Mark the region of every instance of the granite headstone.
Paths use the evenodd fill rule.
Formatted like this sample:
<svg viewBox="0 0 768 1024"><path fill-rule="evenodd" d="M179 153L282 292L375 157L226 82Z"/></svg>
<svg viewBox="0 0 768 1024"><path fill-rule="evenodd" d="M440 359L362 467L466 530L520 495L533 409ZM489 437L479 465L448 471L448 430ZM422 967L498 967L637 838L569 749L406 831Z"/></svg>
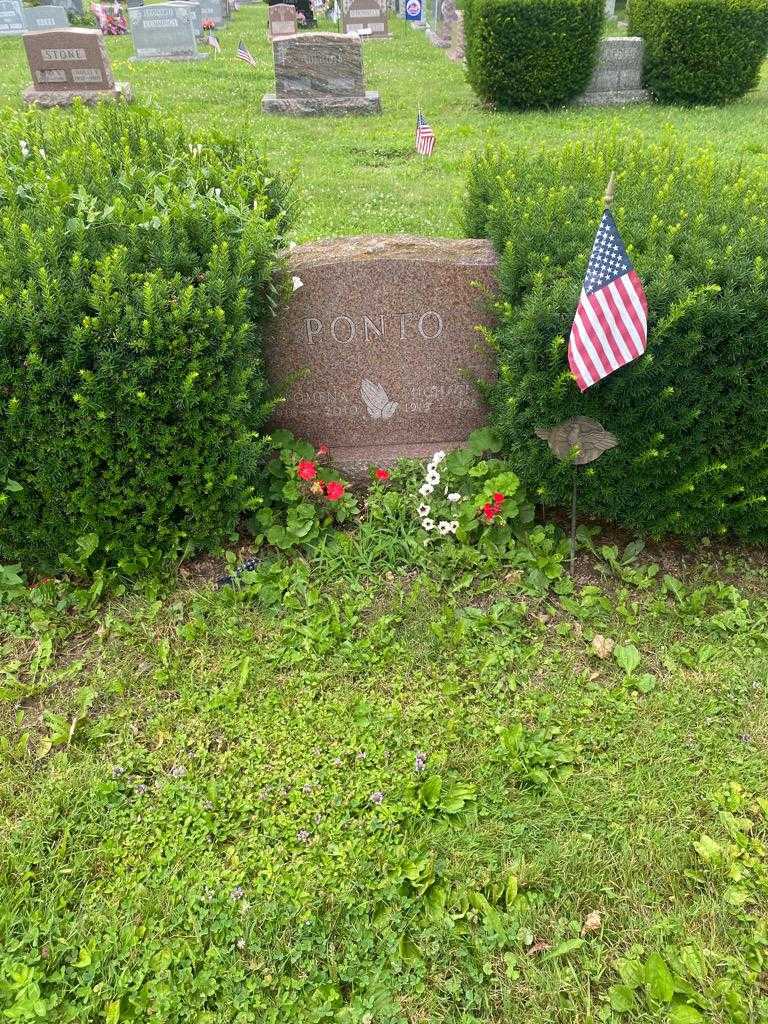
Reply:
<svg viewBox="0 0 768 1024"><path fill-rule="evenodd" d="M165 0L171 6L177 6L190 11L194 30L196 36L201 36L203 31L202 26L202 15L200 3L196 0Z"/></svg>
<svg viewBox="0 0 768 1024"><path fill-rule="evenodd" d="M61 4L65 9L78 17L82 17L84 13L83 0L60 0Z"/></svg>
<svg viewBox="0 0 768 1024"><path fill-rule="evenodd" d="M598 59L587 89L577 101L582 106L616 106L632 103L649 101L650 96L642 85L644 50L644 40L640 37L608 37L601 40Z"/></svg>
<svg viewBox="0 0 768 1024"><path fill-rule="evenodd" d="M25 22L27 31L35 31L56 28L68 28L70 23L65 8L61 6L54 6L41 5L33 7L25 8L24 13Z"/></svg>
<svg viewBox="0 0 768 1024"><path fill-rule="evenodd" d="M199 0L201 19L203 23L212 21L217 28L225 24L229 17L229 8L227 0Z"/></svg>
<svg viewBox="0 0 768 1024"><path fill-rule="evenodd" d="M281 3L268 6L268 31L270 40L282 37L295 35L297 31L296 14L296 8L293 4Z"/></svg>
<svg viewBox="0 0 768 1024"><path fill-rule="evenodd" d="M103 99L131 99L131 91L127 83L115 83L101 32L93 29L71 28L33 32L24 34L24 43L33 83L23 94L24 101L44 107L69 105L77 97L87 103L94 103Z"/></svg>
<svg viewBox="0 0 768 1024"><path fill-rule="evenodd" d="M287 272L293 276L294 291L287 310L270 331L265 350L268 379L286 397L274 417L274 423L314 443L327 443L343 471L356 478L364 477L368 464L387 465L402 457L421 457L462 444L471 431L484 424L486 412L476 381L494 380L496 359L477 327L490 324L497 258L491 242L398 236L335 239L296 247L287 256Z"/></svg>
<svg viewBox="0 0 768 1024"><path fill-rule="evenodd" d="M389 38L388 21L387 17L388 13L385 0L343 0L342 5L341 30L344 34L354 33L363 38Z"/></svg>
<svg viewBox="0 0 768 1024"><path fill-rule="evenodd" d="M173 60L197 60L206 58L207 54L197 52L193 11L180 4L161 3L148 6L130 9L130 26L136 53L131 59L136 60L168 59Z"/></svg>
<svg viewBox="0 0 768 1024"><path fill-rule="evenodd" d="M0 35L21 36L26 30L25 20L20 0L0 0Z"/></svg>
<svg viewBox="0 0 768 1024"><path fill-rule="evenodd" d="M362 56L362 44L358 37L322 32L300 34L275 40L273 44L276 86L275 94L265 95L262 101L262 111L266 113L280 113L295 116L361 114L379 113L381 108L378 93L365 91Z"/></svg>

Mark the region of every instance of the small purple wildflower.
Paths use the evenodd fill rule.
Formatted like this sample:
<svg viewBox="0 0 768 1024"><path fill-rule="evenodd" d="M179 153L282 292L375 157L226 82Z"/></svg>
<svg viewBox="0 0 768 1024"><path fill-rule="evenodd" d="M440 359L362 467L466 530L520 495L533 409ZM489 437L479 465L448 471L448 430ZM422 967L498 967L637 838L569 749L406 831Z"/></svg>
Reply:
<svg viewBox="0 0 768 1024"><path fill-rule="evenodd" d="M244 895L244 889L240 886L236 886L230 894L230 898L234 903L242 899Z"/></svg>
<svg viewBox="0 0 768 1024"><path fill-rule="evenodd" d="M179 778L184 777L187 773L187 769L182 765L174 765L170 770L170 775L175 778Z"/></svg>
<svg viewBox="0 0 768 1024"><path fill-rule="evenodd" d="M113 779L118 779L124 774L125 770L122 766L113 766L111 774Z"/></svg>
<svg viewBox="0 0 768 1024"><path fill-rule="evenodd" d="M384 799L384 794L378 790L371 794L369 799L373 804L377 805L381 805Z"/></svg>
<svg viewBox="0 0 768 1024"><path fill-rule="evenodd" d="M416 772L421 772L425 769L427 761L427 754L423 752L417 752L414 763L414 768Z"/></svg>
<svg viewBox="0 0 768 1024"><path fill-rule="evenodd" d="M365 751L362 750L358 752L356 756L356 760L360 761L365 760L367 756Z"/></svg>
<svg viewBox="0 0 768 1024"><path fill-rule="evenodd" d="M144 795L147 791L147 787L144 783L140 783L135 787L135 791L136 795L140 796Z"/></svg>
<svg viewBox="0 0 768 1024"><path fill-rule="evenodd" d="M333 765L336 767L340 767L342 764L342 759L338 757L335 757L333 761Z"/></svg>
<svg viewBox="0 0 768 1024"><path fill-rule="evenodd" d="M311 783L306 783L302 788L302 792L306 795L310 795L313 791L313 787Z"/></svg>
<svg viewBox="0 0 768 1024"><path fill-rule="evenodd" d="M300 829L297 833L297 840L301 842L305 843L309 842L310 837L310 833L304 829Z"/></svg>

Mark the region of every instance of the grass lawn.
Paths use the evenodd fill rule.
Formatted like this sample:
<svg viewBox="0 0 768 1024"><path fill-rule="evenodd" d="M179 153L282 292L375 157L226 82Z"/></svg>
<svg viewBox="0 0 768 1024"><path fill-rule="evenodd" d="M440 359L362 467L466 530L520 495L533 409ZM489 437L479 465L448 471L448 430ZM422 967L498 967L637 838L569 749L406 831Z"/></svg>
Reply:
<svg viewBox="0 0 768 1024"><path fill-rule="evenodd" d="M608 547L581 554L573 583L562 573L563 547L534 566L523 551L503 562L456 553L426 555L405 525L401 537L372 524L305 559L279 560L243 588L212 586L223 560L205 559L107 596L52 580L0 604L0 1011L4 1020L26 1022L207 1024L528 1024L759 1024L768 1020L768 705L768 567L763 553L665 548L622 559ZM244 8L220 37L225 53L200 64L129 63L130 40L107 39L117 78L130 78L140 101L249 138L280 167L297 170L298 239L368 231L459 235L458 209L466 163L486 140L549 146L614 123L656 135L666 129L749 160L765 160L768 86L724 111L659 108L510 115L481 111L456 65L398 22L393 41L365 44L368 86L381 92L384 115L370 120L295 120L261 117L259 100L273 85L264 6ZM27 78L20 40L0 40L0 100L16 105ZM420 101L437 133L436 156L422 163L412 151L416 102ZM233 57L241 36L260 63L255 71Z"/></svg>

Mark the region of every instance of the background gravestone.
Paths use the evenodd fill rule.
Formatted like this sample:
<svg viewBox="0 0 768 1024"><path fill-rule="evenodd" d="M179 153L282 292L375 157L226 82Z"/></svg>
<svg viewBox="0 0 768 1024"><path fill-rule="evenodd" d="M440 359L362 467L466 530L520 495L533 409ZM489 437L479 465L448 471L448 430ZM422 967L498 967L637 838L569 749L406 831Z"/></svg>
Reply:
<svg viewBox="0 0 768 1024"><path fill-rule="evenodd" d="M61 6L78 17L82 17L84 13L83 3L82 0L61 0Z"/></svg>
<svg viewBox="0 0 768 1024"><path fill-rule="evenodd" d="M384 38L389 36L387 17L387 8L384 0L343 0L342 8L341 31L346 34L352 32L359 34L363 38Z"/></svg>
<svg viewBox="0 0 768 1024"><path fill-rule="evenodd" d="M214 22L215 27L220 27L224 25L229 17L229 9L227 0L199 0L201 22L210 21Z"/></svg>
<svg viewBox="0 0 768 1024"><path fill-rule="evenodd" d="M269 38L274 39L283 36L290 36L296 34L296 9L294 5L285 3L269 5L268 12L268 28Z"/></svg>
<svg viewBox="0 0 768 1024"><path fill-rule="evenodd" d="M451 46L454 26L457 20L457 10L453 0L434 0L434 18L427 30L427 37L432 44L442 48L447 49Z"/></svg>
<svg viewBox="0 0 768 1024"><path fill-rule="evenodd" d="M610 37L601 39L598 60L586 91L577 101L580 105L595 106L623 105L629 103L649 101L649 95L642 85L644 42L641 37Z"/></svg>
<svg viewBox="0 0 768 1024"><path fill-rule="evenodd" d="M275 40L273 44L276 90L274 94L265 95L262 101L262 111L266 113L280 113L294 116L360 114L377 113L381 110L378 93L365 91L362 57L362 46L359 38L335 33L305 33Z"/></svg>
<svg viewBox="0 0 768 1024"><path fill-rule="evenodd" d="M166 4L162 3L130 9L130 27L136 52L132 60L160 59L181 60L197 60L207 58L207 53L197 53L193 12L178 4Z"/></svg>
<svg viewBox="0 0 768 1024"><path fill-rule="evenodd" d="M177 6L190 11L194 30L196 36L201 36L203 31L202 26L202 13L200 3L196 0L167 0L170 6Z"/></svg>
<svg viewBox="0 0 768 1024"><path fill-rule="evenodd" d="M68 28L70 23L65 8L61 6L41 6L25 8L24 17L27 31L35 31L56 28Z"/></svg>
<svg viewBox="0 0 768 1024"><path fill-rule="evenodd" d="M69 105L76 97L90 104L106 98L131 98L130 86L124 83L115 83L101 32L93 29L71 28L30 33L24 34L24 43L33 83L23 94L24 101L45 107Z"/></svg>
<svg viewBox="0 0 768 1024"><path fill-rule="evenodd" d="M21 35L26 31L26 27L20 0L0 0L0 35L10 35L14 36Z"/></svg>
<svg viewBox="0 0 768 1024"><path fill-rule="evenodd" d="M485 406L473 380L493 381L497 360L475 326L491 324L489 292L494 292L497 258L491 242L394 236L337 239L295 247L287 256L288 272L302 282L270 333L265 350L268 378L276 389L288 386L286 397L273 422L316 444L327 443L343 471L355 477L364 477L368 464L387 465L402 457L422 457L461 444L471 431L485 423Z"/></svg>

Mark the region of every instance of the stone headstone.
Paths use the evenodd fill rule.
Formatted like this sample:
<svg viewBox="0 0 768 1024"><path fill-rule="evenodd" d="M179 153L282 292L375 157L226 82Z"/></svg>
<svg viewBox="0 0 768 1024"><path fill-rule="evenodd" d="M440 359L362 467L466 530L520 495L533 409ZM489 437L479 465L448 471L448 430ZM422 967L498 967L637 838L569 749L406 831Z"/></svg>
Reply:
<svg viewBox="0 0 768 1024"><path fill-rule="evenodd" d="M614 17L615 13L616 0L605 0L604 5L604 15L606 18L610 18Z"/></svg>
<svg viewBox="0 0 768 1024"><path fill-rule="evenodd" d="M215 27L219 27L225 24L229 16L229 9L227 0L199 0L201 19L202 23L213 21Z"/></svg>
<svg viewBox="0 0 768 1024"><path fill-rule="evenodd" d="M354 33L363 38L385 38L389 36L386 0L343 0L342 8L341 31L346 34Z"/></svg>
<svg viewBox="0 0 768 1024"><path fill-rule="evenodd" d="M448 52L448 56L450 60L458 62L464 61L465 56L464 24L462 11L456 10L456 19L452 26L451 46Z"/></svg>
<svg viewBox="0 0 768 1024"><path fill-rule="evenodd" d="M457 11L454 0L437 0L436 7L435 25L427 29L427 37L432 44L445 49L449 49L452 43L453 27L457 19Z"/></svg>
<svg viewBox="0 0 768 1024"><path fill-rule="evenodd" d="M265 95L262 101L262 111L266 113L280 113L295 116L357 114L379 113L381 108L378 93L365 91L361 43L358 37L322 32L300 34L275 40L273 44L275 68L276 90L274 94Z"/></svg>
<svg viewBox="0 0 768 1024"><path fill-rule="evenodd" d="M644 51L644 40L640 37L608 37L601 40L598 59L591 79L586 91L577 101L580 105L591 106L615 106L630 103L649 101L649 95L642 85L642 78Z"/></svg>
<svg viewBox="0 0 768 1024"><path fill-rule="evenodd" d="M268 6L268 32L271 39L293 35L297 33L296 20L296 9L294 5L285 3L281 3Z"/></svg>
<svg viewBox="0 0 768 1024"><path fill-rule="evenodd" d="M68 28L70 23L65 8L61 6L39 6L24 9L24 17L27 31L35 31L56 28Z"/></svg>
<svg viewBox="0 0 768 1024"><path fill-rule="evenodd" d="M287 268L297 286L285 312L270 331L265 352L268 377L276 389L286 388L284 401L273 418L275 423L316 444L327 443L343 471L357 478L364 476L368 464L387 465L402 457L421 457L459 445L485 421L486 410L474 380L493 381L496 371L495 356L476 327L491 324L489 294L495 291L496 254L488 241L395 236L344 238L298 246L287 255Z"/></svg>
<svg viewBox="0 0 768 1024"><path fill-rule="evenodd" d="M201 36L203 31L202 26L202 15L200 3L196 0L165 0L172 6L177 6L190 11L192 19L194 32L196 36Z"/></svg>
<svg viewBox="0 0 768 1024"><path fill-rule="evenodd" d="M193 12L182 5L160 3L144 7L135 7L130 9L130 26L134 45L136 52L132 60L162 59L177 60L197 60L206 58L207 54L197 52Z"/></svg>
<svg viewBox="0 0 768 1024"><path fill-rule="evenodd" d="M89 104L104 99L132 98L130 88L126 83L115 83L101 32L93 29L72 28L68 29L40 31L24 34L24 43L33 83L23 94L24 101L44 107L69 105L76 97Z"/></svg>
<svg viewBox="0 0 768 1024"><path fill-rule="evenodd" d="M83 0L61 0L61 4L67 11L72 13L78 17L82 17L84 13Z"/></svg>
<svg viewBox="0 0 768 1024"><path fill-rule="evenodd" d="M0 36L4 35L17 36L21 35L26 31L26 27L24 17L20 0L0 0Z"/></svg>
<svg viewBox="0 0 768 1024"><path fill-rule="evenodd" d="M144 6L144 0L127 0L127 8L133 8L140 7Z"/></svg>

